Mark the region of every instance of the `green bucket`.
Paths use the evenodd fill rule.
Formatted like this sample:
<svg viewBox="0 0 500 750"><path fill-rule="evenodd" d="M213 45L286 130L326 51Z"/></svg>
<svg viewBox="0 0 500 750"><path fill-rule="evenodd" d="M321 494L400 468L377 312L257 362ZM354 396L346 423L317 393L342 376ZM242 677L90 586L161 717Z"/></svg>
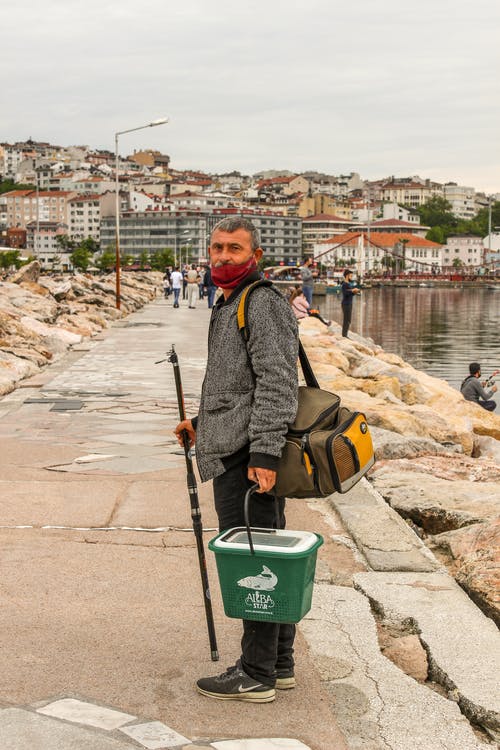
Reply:
<svg viewBox="0 0 500 750"><path fill-rule="evenodd" d="M311 607L317 552L318 548L323 544L323 539L319 534L305 531L280 530L265 528L252 528L248 526L229 529L222 532L209 542L208 547L215 555L225 614L233 618L283 623L295 623L301 620ZM254 488L250 488L245 499L245 517L248 518L248 499Z"/></svg>

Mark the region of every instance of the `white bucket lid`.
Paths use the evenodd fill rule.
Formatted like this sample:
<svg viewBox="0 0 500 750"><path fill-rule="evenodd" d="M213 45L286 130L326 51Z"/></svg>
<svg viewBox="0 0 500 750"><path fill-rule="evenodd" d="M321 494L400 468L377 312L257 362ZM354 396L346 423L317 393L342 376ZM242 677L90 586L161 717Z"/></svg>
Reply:
<svg viewBox="0 0 500 750"><path fill-rule="evenodd" d="M252 528L251 533L255 551L268 552L273 552L292 555L308 551L315 545L318 539L317 535L310 531L283 530ZM250 550L246 527L237 527L228 530L213 542L213 546L222 550Z"/></svg>

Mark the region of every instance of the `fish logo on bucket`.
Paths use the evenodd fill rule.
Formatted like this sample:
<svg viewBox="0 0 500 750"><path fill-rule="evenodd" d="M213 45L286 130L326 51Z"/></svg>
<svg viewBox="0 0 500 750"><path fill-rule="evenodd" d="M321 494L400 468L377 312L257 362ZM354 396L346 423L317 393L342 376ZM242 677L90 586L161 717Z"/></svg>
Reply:
<svg viewBox="0 0 500 750"><path fill-rule="evenodd" d="M238 586L245 588L256 590L273 591L278 583L278 577L266 566L264 564L261 573L255 576L248 576L237 581Z"/></svg>

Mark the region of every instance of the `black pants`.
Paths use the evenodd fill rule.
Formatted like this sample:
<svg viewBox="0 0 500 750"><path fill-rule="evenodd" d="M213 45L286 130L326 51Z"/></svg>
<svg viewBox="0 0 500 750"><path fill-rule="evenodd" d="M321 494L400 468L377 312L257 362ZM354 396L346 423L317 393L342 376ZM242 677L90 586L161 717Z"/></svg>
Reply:
<svg viewBox="0 0 500 750"><path fill-rule="evenodd" d="M342 334L343 337L347 337L348 331L350 326L352 315L352 304L342 304L343 317Z"/></svg>
<svg viewBox="0 0 500 750"><path fill-rule="evenodd" d="M294 665L293 652L293 645L295 634L295 625L243 620L243 628L241 664L244 671L250 676L266 685L274 686L276 677L276 669L285 670L292 669ZM252 483L247 478L248 458L229 468L225 473L215 478L213 482L215 506L218 515L220 531L234 527L244 525L244 495ZM264 494L253 493L250 503L250 525L266 528L285 528L285 498L278 498L279 522L277 518L274 495Z"/></svg>
<svg viewBox="0 0 500 750"><path fill-rule="evenodd" d="M496 406L496 402L492 400L488 400L484 401L481 400L477 403L486 410L492 412L495 410Z"/></svg>

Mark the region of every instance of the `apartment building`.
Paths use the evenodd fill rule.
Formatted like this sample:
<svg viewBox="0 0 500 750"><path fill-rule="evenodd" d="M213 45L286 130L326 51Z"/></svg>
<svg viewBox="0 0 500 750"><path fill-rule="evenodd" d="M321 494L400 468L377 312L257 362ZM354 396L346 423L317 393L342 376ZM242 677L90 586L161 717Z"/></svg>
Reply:
<svg viewBox="0 0 500 750"><path fill-rule="evenodd" d="M315 193L311 196L305 196L301 198L297 208L297 215L304 218L321 214L328 214L337 216L343 219L349 220L353 219L351 204L347 201L338 200L330 195Z"/></svg>
<svg viewBox="0 0 500 750"><path fill-rule="evenodd" d="M114 211L115 197L114 193L108 193L101 195L96 193L88 195L77 195L71 198L68 202L68 232L70 238L77 241L85 239L90 237L99 243L100 239L100 227L102 208L104 205L110 214Z"/></svg>
<svg viewBox="0 0 500 750"><path fill-rule="evenodd" d="M168 248L172 250L179 263L188 256L197 261L207 257L207 222L206 215L188 211L171 211L165 208L164 210L134 211L125 211L121 213L120 222L120 247L123 254L138 258L143 252L153 254ZM115 244L115 218L112 216L102 217L100 231L101 249Z"/></svg>
<svg viewBox="0 0 500 750"><path fill-rule="evenodd" d="M161 168L162 172L168 175L170 160L171 157L156 150L145 150L143 151L135 151L132 155L127 157L127 160L142 166L148 167L150 169L157 168Z"/></svg>
<svg viewBox="0 0 500 750"><path fill-rule="evenodd" d="M353 222L347 219L338 216L334 214L317 214L317 215L305 217L302 221L302 238L304 254L308 254L312 253L314 245L335 235L342 235L352 227Z"/></svg>
<svg viewBox="0 0 500 750"><path fill-rule="evenodd" d="M443 247L444 255L444 266L450 269L458 267L464 267L470 270L476 270L485 263L484 252L484 242L483 238L472 235L461 235L459 236L449 236L446 246Z"/></svg>
<svg viewBox="0 0 500 750"><path fill-rule="evenodd" d="M262 246L267 259L277 263L295 264L302 257L302 238L301 219L265 212L240 211L229 208L206 212L157 210L140 212L126 211L122 213L120 220L120 246L123 253L138 257L145 251L151 254L167 248L172 249L178 261L187 257L198 262L206 259L210 233L217 222L228 216L243 216L251 220L260 231ZM101 247L115 244L115 220L111 216L102 218L100 235Z"/></svg>
<svg viewBox="0 0 500 750"><path fill-rule="evenodd" d="M420 182L415 179L393 179L380 185L378 192L377 199L383 201L400 203L413 208L416 208L426 203L434 195L443 195L443 190L441 185L427 180Z"/></svg>
<svg viewBox="0 0 500 750"><path fill-rule="evenodd" d="M67 224L67 212L68 200L75 194L68 191L49 191L15 190L5 194L7 214L7 226L12 227L25 228L29 222L34 220L50 222L57 222Z"/></svg>
<svg viewBox="0 0 500 750"><path fill-rule="evenodd" d="M228 216L242 216L250 220L259 231L265 259L275 264L296 265L301 259L303 254L302 243L302 221L300 217L278 214L272 211L241 210L229 208L216 210L208 217L208 236L217 222Z"/></svg>
<svg viewBox="0 0 500 750"><path fill-rule="evenodd" d="M476 205L476 196L474 188L457 185L456 183L448 183L443 186L443 191L445 199L450 203L452 213L457 217L463 219L470 219L474 217L477 212Z"/></svg>
<svg viewBox="0 0 500 750"><path fill-rule="evenodd" d="M56 237L68 234L68 224L55 221L29 221L26 227L26 247L28 253L35 256L40 263L43 270L57 270L66 271L71 269L71 264L68 253L64 253L56 240Z"/></svg>

